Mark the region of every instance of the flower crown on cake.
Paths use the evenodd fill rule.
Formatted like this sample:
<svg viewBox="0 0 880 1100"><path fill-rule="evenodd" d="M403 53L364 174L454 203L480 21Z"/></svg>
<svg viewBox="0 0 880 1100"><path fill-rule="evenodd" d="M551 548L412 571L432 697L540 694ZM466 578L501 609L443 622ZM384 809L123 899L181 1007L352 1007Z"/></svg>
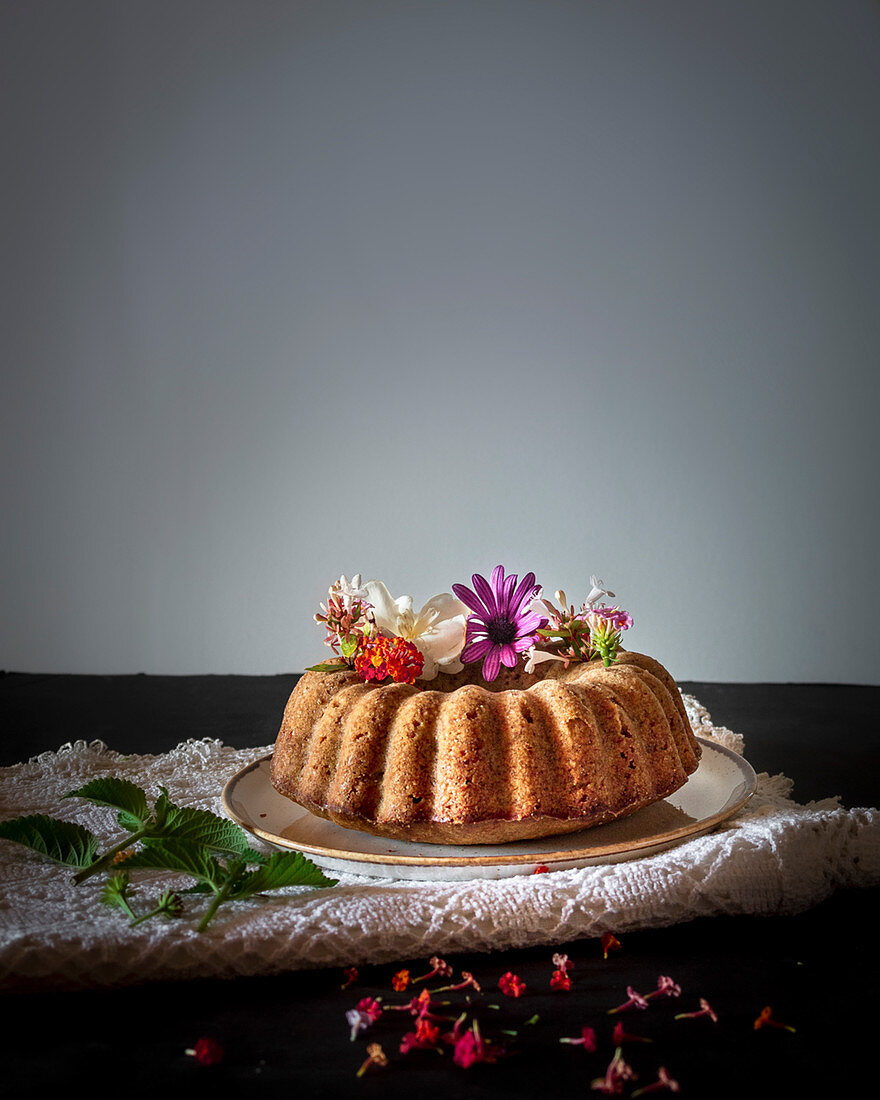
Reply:
<svg viewBox="0 0 880 1100"><path fill-rule="evenodd" d="M496 680L502 665L514 669L522 659L527 674L544 661L583 662L601 658L606 666L615 662L623 631L634 625L630 614L616 606L605 606L604 597L615 597L596 576L590 576L591 590L578 610L561 590L554 593L560 608L545 598L531 571L519 581L518 574L505 575L504 567L497 565L488 580L477 573L472 576L473 589L461 584L452 585L452 590L433 597L416 613L410 595L393 598L384 583L374 580L362 584L361 575L343 576L329 588L329 600L313 618L326 628L325 642L337 656L335 660L312 666L307 671L327 672L354 669L363 680L413 684L417 680L433 680L439 672L459 673L465 664L482 661L482 677L487 683Z"/></svg>

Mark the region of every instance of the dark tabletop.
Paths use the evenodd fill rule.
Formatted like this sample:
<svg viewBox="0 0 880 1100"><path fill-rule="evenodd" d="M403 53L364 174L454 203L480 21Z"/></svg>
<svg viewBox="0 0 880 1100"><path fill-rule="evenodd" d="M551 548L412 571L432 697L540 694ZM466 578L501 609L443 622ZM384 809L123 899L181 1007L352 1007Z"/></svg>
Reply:
<svg viewBox="0 0 880 1100"><path fill-rule="evenodd" d="M342 971L319 969L266 978L195 981L78 993L6 992L1 1076L9 1096L46 1096L51 1088L81 1084L129 1095L160 1096L163 1089L303 1097L365 1096L404 1097L599 1096L589 1085L607 1066L614 1020L652 1043L624 1040L624 1057L640 1075L621 1095L653 1082L661 1064L680 1082L682 1095L691 1097L853 1095L874 1087L873 1039L880 1021L873 971L877 969L876 915L880 889L839 890L808 912L792 917L711 917L670 928L621 935L621 949L605 957L597 940L450 958L455 970L471 970L484 987L479 1015L486 1034L507 1041L509 1054L498 1062L463 1069L431 1050L399 1054L399 1039L412 1026L402 1013L388 1013L356 1041L350 1041L344 1013L366 995L401 1002L391 989L392 974L403 966L419 974L428 969L423 958L361 969L357 984L343 990ZM0 765L12 764L70 741L100 739L117 751L162 753L188 738L214 737L239 748L271 745L295 676L71 676L0 673ZM864 686L682 683L682 688L705 704L714 722L746 736L746 755L757 771L782 772L794 780L794 797L801 802L838 795L844 807L878 806L880 688ZM660 974L672 976L684 990L679 1002L656 1001L648 1011L609 1016L606 1009L624 999L627 985L643 992L654 987ZM565 951L573 963L571 992L549 990L552 952ZM185 1052L204 1036L221 1045L223 1060L208 1067ZM356 1077L370 1040L380 1041L391 1063ZM594 1026L601 1046L593 1055L558 1038L579 1035L584 1025ZM526 982L526 992L516 1000L498 994L498 979L509 970ZM674 1021L674 1013L694 1008L699 995L706 997L719 1017ZM767 1004L775 1019L797 1030L753 1026ZM460 994L450 994L450 1014L466 1006Z"/></svg>

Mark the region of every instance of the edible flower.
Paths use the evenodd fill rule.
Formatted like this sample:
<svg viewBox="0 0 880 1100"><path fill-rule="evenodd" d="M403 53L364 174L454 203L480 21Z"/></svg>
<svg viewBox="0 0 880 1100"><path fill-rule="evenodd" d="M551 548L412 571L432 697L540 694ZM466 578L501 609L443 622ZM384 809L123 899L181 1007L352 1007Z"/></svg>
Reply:
<svg viewBox="0 0 880 1100"><path fill-rule="evenodd" d="M679 997L681 992L681 988L671 977L662 975L658 977L657 988L653 991L645 994L645 999L650 1000L657 997L667 996L674 997Z"/></svg>
<svg viewBox="0 0 880 1100"><path fill-rule="evenodd" d="M656 1082L642 1087L634 1091L631 1095L634 1098L653 1092L665 1089L671 1092L676 1093L680 1092L680 1086L678 1082L669 1076L668 1072L662 1065L658 1071L658 1078Z"/></svg>
<svg viewBox="0 0 880 1100"><path fill-rule="evenodd" d="M361 1000L356 1007L347 1011L345 1015L350 1028L350 1037L353 1042L360 1031L364 1030L381 1017L383 1010L379 1001L369 996Z"/></svg>
<svg viewBox="0 0 880 1100"><path fill-rule="evenodd" d="M654 1041L652 1039L626 1032L622 1023L618 1021L614 1028L612 1037L616 1046L622 1046L624 1042L640 1042L649 1043Z"/></svg>
<svg viewBox="0 0 880 1100"><path fill-rule="evenodd" d="M418 1017L415 1022L415 1031L404 1034L400 1047L400 1053L405 1054L414 1049L434 1049L443 1053L439 1045L440 1037L439 1026L432 1024L426 1017Z"/></svg>
<svg viewBox="0 0 880 1100"><path fill-rule="evenodd" d="M379 632L388 637L399 637L413 644L422 655L423 667L418 678L422 680L433 680L440 671L454 673L462 670L460 655L465 643L465 623L469 608L449 593L442 593L434 596L415 614L411 596L392 597L384 582L373 580L364 585L370 604L372 621Z"/></svg>
<svg viewBox="0 0 880 1100"><path fill-rule="evenodd" d="M625 1082L637 1079L637 1076L631 1067L623 1060L621 1048L618 1047L615 1051L614 1055L606 1070L605 1077L593 1079L590 1089L610 1095L617 1095L622 1093Z"/></svg>
<svg viewBox="0 0 880 1100"><path fill-rule="evenodd" d="M453 972L453 968L441 958L434 956L429 960L429 964L432 968L430 972L412 979L413 983L439 977L448 978L452 976Z"/></svg>
<svg viewBox="0 0 880 1100"><path fill-rule="evenodd" d="M359 978L359 971L355 966L344 968L343 972L344 982L340 988L344 990L349 986L357 982Z"/></svg>
<svg viewBox="0 0 880 1100"><path fill-rule="evenodd" d="M220 1063L224 1057L224 1048L212 1038L203 1037L198 1039L193 1048L185 1050L185 1054L194 1058L201 1065L207 1066Z"/></svg>
<svg viewBox="0 0 880 1100"><path fill-rule="evenodd" d="M560 1043L572 1045L582 1045L586 1052L592 1053L596 1051L598 1045L595 1031L592 1027L586 1026L582 1030L580 1037L572 1038L560 1038Z"/></svg>
<svg viewBox="0 0 880 1100"><path fill-rule="evenodd" d="M713 1023L718 1023L718 1016L705 998L699 998L700 1009L696 1011L677 1014L673 1019L698 1018L705 1016L711 1019Z"/></svg>
<svg viewBox="0 0 880 1100"><path fill-rule="evenodd" d="M621 950L621 942L610 932L604 932L600 940L603 951L603 957L607 960L609 953L613 951L617 951Z"/></svg>
<svg viewBox="0 0 880 1100"><path fill-rule="evenodd" d="M500 977L498 985L501 992L507 996L515 998L520 997L526 988L526 984L514 973L508 971Z"/></svg>
<svg viewBox="0 0 880 1100"><path fill-rule="evenodd" d="M410 980L410 971L407 969L401 969L392 976L392 989L396 992L401 992L405 990L409 984Z"/></svg>
<svg viewBox="0 0 880 1100"><path fill-rule="evenodd" d="M355 670L362 679L379 681L389 678L397 683L413 684L422 671L423 663L422 654L414 644L399 637L389 638L380 635L363 639L355 660Z"/></svg>
<svg viewBox="0 0 880 1100"><path fill-rule="evenodd" d="M552 958L555 969L550 981L551 988L557 990L570 991L572 983L568 971L572 968L573 964L566 954L555 953Z"/></svg>
<svg viewBox="0 0 880 1100"><path fill-rule="evenodd" d="M628 999L620 1005L614 1008L608 1010L608 1014L614 1014L625 1010L631 1007L635 1007L641 1009L647 1009L648 1005L648 1001L631 986L627 986L626 991Z"/></svg>
<svg viewBox="0 0 880 1100"><path fill-rule="evenodd" d="M548 617L548 625L538 629L538 639L529 652L526 667L526 672L533 672L537 664L550 660L560 660L567 666L572 661L588 661L600 656L606 665L613 663L620 645L621 633L633 625L632 615L617 607L607 607L598 600L607 595L613 595L597 577L591 576L591 591L579 610L569 603L564 590L556 591L555 598L561 606L557 607L541 595L534 597L531 607L535 613L544 614Z"/></svg>
<svg viewBox="0 0 880 1100"><path fill-rule="evenodd" d="M347 661L351 659L356 651L361 637L371 629L369 613L371 606L366 588L361 587L361 574L356 574L350 582L344 574L329 589L328 603L320 605L321 611L314 616L315 621L324 625L327 632L325 643Z"/></svg>
<svg viewBox="0 0 880 1100"><path fill-rule="evenodd" d="M461 653L461 661L465 664L483 660L482 676L489 683L497 678L501 665L510 668L515 667L520 655L533 646L538 637L537 631L546 625L548 620L540 614L530 609L529 604L540 589L536 586L534 573L527 573L517 586L518 574L506 576L503 566L499 565L493 570L490 582L477 573L472 576L474 591L461 584L453 584L453 593L473 612L467 617L465 646Z"/></svg>
<svg viewBox="0 0 880 1100"><path fill-rule="evenodd" d="M483 1038L476 1020L473 1020L472 1028L462 1033L455 1043L453 1059L455 1064L463 1068L468 1068L477 1063L494 1063L504 1053L497 1045Z"/></svg>
<svg viewBox="0 0 880 1100"><path fill-rule="evenodd" d="M758 1017L754 1022L754 1030L758 1030L767 1026L785 1030L794 1033L797 1029L790 1025L784 1024L772 1018L772 1008L766 1005L762 1010Z"/></svg>
<svg viewBox="0 0 880 1100"><path fill-rule="evenodd" d="M363 1076L370 1066L374 1065L381 1068L388 1065L388 1060L380 1044L376 1043L370 1043L367 1048L367 1058L357 1072L356 1076L359 1077Z"/></svg>

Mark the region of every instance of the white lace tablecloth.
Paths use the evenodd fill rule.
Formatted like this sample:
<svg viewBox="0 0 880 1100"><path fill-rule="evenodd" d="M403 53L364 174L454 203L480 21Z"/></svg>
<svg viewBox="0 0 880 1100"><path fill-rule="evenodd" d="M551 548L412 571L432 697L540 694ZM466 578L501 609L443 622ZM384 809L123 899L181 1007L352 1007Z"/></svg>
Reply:
<svg viewBox="0 0 880 1100"><path fill-rule="evenodd" d="M86 988L189 978L265 975L298 969L365 964L516 947L563 944L576 939L669 925L715 914L797 914L824 899L838 887L880 885L880 811L874 808L844 809L835 797L802 805L792 800L792 782L784 776L762 773L750 804L716 831L653 856L616 864L499 879L447 883L379 880L344 874L333 889L287 888L264 899L223 905L205 932L197 933L198 916L170 921L155 919L131 929L122 913L99 904L100 883L97 878L72 887L70 869L50 863L19 845L0 840L0 984L5 988ZM221 791L230 776L272 748L234 749L214 740L188 741L162 756L122 756L100 742L76 742L0 771L0 820L37 812L82 822L109 842L118 832L114 814L62 796L97 775L123 775L155 796L164 785L173 801L222 814ZM684 697L694 730L742 754L742 737L715 725L696 699Z"/></svg>

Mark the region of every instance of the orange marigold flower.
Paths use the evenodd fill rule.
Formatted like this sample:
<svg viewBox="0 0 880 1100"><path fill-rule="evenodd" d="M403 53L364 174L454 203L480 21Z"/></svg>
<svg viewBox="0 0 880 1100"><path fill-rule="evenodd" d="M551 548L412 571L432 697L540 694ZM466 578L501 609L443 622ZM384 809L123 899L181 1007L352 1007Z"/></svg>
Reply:
<svg viewBox="0 0 880 1100"><path fill-rule="evenodd" d="M396 992L400 992L405 991L410 981L410 971L407 969L402 969L395 973L392 979L392 989Z"/></svg>

